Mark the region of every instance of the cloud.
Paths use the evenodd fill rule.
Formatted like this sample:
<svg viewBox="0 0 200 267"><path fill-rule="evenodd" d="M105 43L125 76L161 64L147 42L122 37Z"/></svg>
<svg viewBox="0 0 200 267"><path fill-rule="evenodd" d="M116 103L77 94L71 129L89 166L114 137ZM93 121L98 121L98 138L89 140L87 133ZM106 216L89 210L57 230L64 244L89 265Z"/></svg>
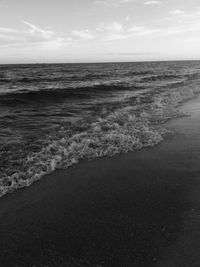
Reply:
<svg viewBox="0 0 200 267"><path fill-rule="evenodd" d="M130 38L143 38L148 37L159 38L173 36L177 37L181 35L187 37L193 33L200 33L200 10L197 9L197 11L190 13L185 13L180 10L174 10L173 15L169 19L173 22L172 26L161 26L156 28L143 25L135 25L128 28L118 22L114 22L107 25L103 24L98 29L100 33L97 38L108 41L113 41L122 40Z"/></svg>
<svg viewBox="0 0 200 267"><path fill-rule="evenodd" d="M0 33L3 33L1 32L6 33L16 33L16 30L15 30L8 28L4 27L0 27Z"/></svg>
<svg viewBox="0 0 200 267"><path fill-rule="evenodd" d="M118 22L113 22L108 24L102 23L101 23L96 29L99 35L99 38L104 40L109 41L119 40L126 39L127 37L124 33L124 28L122 24Z"/></svg>
<svg viewBox="0 0 200 267"><path fill-rule="evenodd" d="M116 22L111 23L113 24L108 25L107 29L111 31L119 32L123 30L123 27L120 23Z"/></svg>
<svg viewBox="0 0 200 267"><path fill-rule="evenodd" d="M200 31L200 11L198 10L196 11L191 13L177 12L171 14L175 15L174 14L178 16L173 16L169 18L173 23L173 26L162 28L160 28L159 36L167 36L165 37L171 36L180 37L178 36L182 35L182 37L189 38L192 36L190 35L196 33L196 35L199 35Z"/></svg>
<svg viewBox="0 0 200 267"><path fill-rule="evenodd" d="M105 25L107 24L102 23L97 27L97 31L103 32L105 31L120 32L123 30L123 27L120 23L116 22L112 22L112 23Z"/></svg>
<svg viewBox="0 0 200 267"><path fill-rule="evenodd" d="M171 13L171 14L176 16L172 16L169 18L174 24L175 25L171 27L167 29L166 30L168 35L186 33L190 33L195 32L200 33L200 10L194 11L196 12L186 13L182 11L180 12L179 13L177 9L177 12L173 13L175 12Z"/></svg>
<svg viewBox="0 0 200 267"><path fill-rule="evenodd" d="M114 53L105 53L106 55L117 56L140 56L151 55L154 53L146 52L118 52Z"/></svg>
<svg viewBox="0 0 200 267"><path fill-rule="evenodd" d="M130 37L130 35L122 34L112 34L110 35L104 40L109 41L113 41L126 39Z"/></svg>
<svg viewBox="0 0 200 267"><path fill-rule="evenodd" d="M113 32L104 38L108 41L113 41L122 40L130 38L143 38L147 37L160 38L166 37L167 38L171 36L171 37L176 38L184 38L185 40L195 34L198 35L200 34L200 10L197 9L195 12L187 13L184 12L180 10L174 10L172 14L174 15L169 18L172 22L172 26L161 26L157 28L150 27L142 25L137 25L127 28L124 27L126 26L121 25L123 30L118 32Z"/></svg>
<svg viewBox="0 0 200 267"><path fill-rule="evenodd" d="M130 3L133 2L137 1L135 0L98 0L94 1L94 4L97 5L114 6L117 6Z"/></svg>
<svg viewBox="0 0 200 267"><path fill-rule="evenodd" d="M106 41L110 41L121 40L136 37L143 37L152 35L153 37L155 34L159 34L161 30L159 29L153 29L142 26L135 26L133 27L128 29L122 33L112 33L111 35L107 36Z"/></svg>
<svg viewBox="0 0 200 267"><path fill-rule="evenodd" d="M145 28L144 26L134 26L128 29L129 32L136 32L134 33L142 32L146 29Z"/></svg>
<svg viewBox="0 0 200 267"><path fill-rule="evenodd" d="M177 15L181 15L185 14L185 12L181 10L174 10L170 11L170 14Z"/></svg>
<svg viewBox="0 0 200 267"><path fill-rule="evenodd" d="M60 36L54 32L53 31L45 30L33 24L26 21L22 22L27 26L25 29L21 30L12 29L10 28L0 27L0 45L7 46L11 46L15 45L20 46L20 45L24 46L37 45L42 45L46 44L55 46L60 44L64 44L68 42L69 42L69 38L67 37Z"/></svg>
<svg viewBox="0 0 200 267"><path fill-rule="evenodd" d="M161 29L150 28L143 26L135 26L127 28L127 26L120 24L122 23L117 22L113 22L109 24L102 23L96 28L97 34L97 39L105 40L108 41L121 40L133 37L139 36L143 37L142 36L152 35L159 32L160 30Z"/></svg>
<svg viewBox="0 0 200 267"><path fill-rule="evenodd" d="M85 40L90 40L95 39L95 36L87 29L85 30L80 30L82 31L74 30L72 31L72 35L80 39Z"/></svg>
<svg viewBox="0 0 200 267"><path fill-rule="evenodd" d="M24 24L25 24L30 28L29 30L30 34L38 34L40 35L44 38L49 39L49 38L51 39L53 35L54 37L54 33L51 31L44 30L38 27L37 26L25 21L24 20Z"/></svg>
<svg viewBox="0 0 200 267"><path fill-rule="evenodd" d="M109 33L109 38L108 36L107 40L118 40L128 38L134 36L143 36L152 34L156 33L160 31L159 29L153 29L142 26L134 26L127 29L121 24L117 22L114 22L107 25L104 24L104 23L100 25L96 30L102 33ZM110 33L111 31L111 35Z"/></svg>
<svg viewBox="0 0 200 267"><path fill-rule="evenodd" d="M128 32L130 32L132 36L142 36L151 35L157 33L161 32L160 31L160 29L153 29L155 28L151 29L143 26L135 26L130 28L129 27Z"/></svg>
<svg viewBox="0 0 200 267"><path fill-rule="evenodd" d="M155 0L152 0L144 2L144 5L154 5L159 4L162 2L160 1Z"/></svg>

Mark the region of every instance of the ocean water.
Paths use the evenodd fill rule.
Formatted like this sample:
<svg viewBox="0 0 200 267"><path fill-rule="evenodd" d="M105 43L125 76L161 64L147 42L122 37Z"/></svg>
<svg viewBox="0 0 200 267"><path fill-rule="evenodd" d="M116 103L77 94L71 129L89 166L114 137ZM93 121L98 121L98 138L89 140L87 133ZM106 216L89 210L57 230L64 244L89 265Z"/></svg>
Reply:
<svg viewBox="0 0 200 267"><path fill-rule="evenodd" d="M168 132L162 124L171 118L181 116L176 108L183 102L194 97L200 92L200 61L188 61L186 62L112 63L100 64L46 64L24 65L0 65L0 196L18 188L31 185L34 181L39 179L44 175L53 171L57 168L67 168L83 159L88 160L105 156L111 156L156 145L161 142Z"/></svg>

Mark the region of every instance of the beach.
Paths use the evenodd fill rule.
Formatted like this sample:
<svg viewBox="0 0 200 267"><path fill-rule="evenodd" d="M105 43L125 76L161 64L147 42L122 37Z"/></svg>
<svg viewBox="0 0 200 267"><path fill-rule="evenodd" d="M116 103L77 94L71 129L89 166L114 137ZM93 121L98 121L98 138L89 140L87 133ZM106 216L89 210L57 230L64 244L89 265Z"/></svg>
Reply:
<svg viewBox="0 0 200 267"><path fill-rule="evenodd" d="M200 69L200 5L198 1L136 0L52 0L48 1L0 0L0 191L0 267L200 267Z"/></svg>
<svg viewBox="0 0 200 267"><path fill-rule="evenodd" d="M1 266L142 266L168 266L173 267L200 266L200 222L199 218L200 198L199 162L200 156L199 150L200 144L199 134L200 126L200 102L199 98L185 104L181 110L190 114L190 116L174 119L167 123L167 127L173 130L174 134L167 137L164 142L157 146L109 158L105 157L94 161L84 161L66 170L58 170L48 175L30 187L18 190L1 198L0 203L0 256Z"/></svg>

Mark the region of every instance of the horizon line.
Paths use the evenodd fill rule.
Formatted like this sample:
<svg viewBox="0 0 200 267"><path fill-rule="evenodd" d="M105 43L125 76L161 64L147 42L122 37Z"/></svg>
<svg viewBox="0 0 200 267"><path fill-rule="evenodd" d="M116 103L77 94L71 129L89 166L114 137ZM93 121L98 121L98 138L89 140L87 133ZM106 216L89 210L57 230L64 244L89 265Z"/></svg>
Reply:
<svg viewBox="0 0 200 267"><path fill-rule="evenodd" d="M86 62L88 61L82 62L36 62L30 63L32 62L24 63L0 63L0 67L2 65L45 65L62 64L102 64L125 63L141 63L166 62L176 62L193 61L200 61L200 59L173 59L175 60L170 59L170 60L165 59L163 60L145 60L127 61L102 61Z"/></svg>

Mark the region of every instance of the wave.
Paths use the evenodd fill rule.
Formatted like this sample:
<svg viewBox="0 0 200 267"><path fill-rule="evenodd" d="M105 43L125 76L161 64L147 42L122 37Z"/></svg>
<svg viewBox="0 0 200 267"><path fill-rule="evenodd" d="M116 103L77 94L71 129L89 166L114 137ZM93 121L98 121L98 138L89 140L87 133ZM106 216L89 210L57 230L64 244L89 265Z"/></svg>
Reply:
<svg viewBox="0 0 200 267"><path fill-rule="evenodd" d="M73 77L73 75L69 77L37 77L26 77L18 78L14 76L15 77L1 77L0 75L0 83L26 83L24 84L31 83L36 83L41 82L39 83L48 82L55 82L66 81L70 78L73 78L78 77L74 75Z"/></svg>
<svg viewBox="0 0 200 267"><path fill-rule="evenodd" d="M144 82L159 81L166 80L164 81L169 80L171 81L179 79L184 79L184 76L180 75L180 76L178 75L168 74L154 75L156 74L146 77L143 77L142 80Z"/></svg>
<svg viewBox="0 0 200 267"><path fill-rule="evenodd" d="M99 94L105 94L106 92L110 92L128 90L140 90L145 88L139 85L137 86L125 86L121 84L119 85L105 85L87 86L75 88L69 87L70 88L56 89L58 88L53 89L31 90L25 90L11 91L3 93L1 93L0 98L0 102L4 105L8 105L9 103L12 105L18 104L20 103L24 103L28 101L40 101L47 100L45 101L51 100L55 101L57 99L64 99L68 98L69 99L74 98L78 99L85 98L90 98L94 95L98 93Z"/></svg>
<svg viewBox="0 0 200 267"><path fill-rule="evenodd" d="M158 74L154 71L148 70L137 70L133 71L131 70L121 71L117 69L115 73L114 71L107 73L109 72L86 72L82 71L82 73L73 71L69 73L69 70L59 70L56 74L52 72L52 75L47 75L42 71L35 74L30 74L23 73L16 76L11 74L7 75L4 73L0 73L0 83L14 83L27 84L38 83L61 82L66 82L70 81L81 82L87 81L89 82L94 81L94 82L98 80L101 81L104 79L112 77L114 80L119 77L123 80L123 77L128 77L137 78L143 81L148 82L160 80L179 79L190 76L190 74L184 75L179 75L174 73L172 74L166 73L162 74ZM191 75L193 76L198 74L196 73ZM65 73L63 76L63 72Z"/></svg>
<svg viewBox="0 0 200 267"><path fill-rule="evenodd" d="M35 181L58 168L67 168L74 164L76 164L81 160L91 160L100 157L109 156L113 156L117 154L141 149L145 147L149 147L154 146L160 143L169 131L164 127L163 123L170 119L181 115L177 110L177 106L181 103L194 97L200 90L199 85L194 86L185 86L168 90L156 90L152 93L148 92L148 102L143 101L144 95L138 96L137 100L137 104L129 102L128 106L120 108L116 110L104 113L91 122L86 122L80 126L80 122L71 129L66 126L61 127L50 137L46 141L44 146L38 151L29 153L20 163L20 168L9 175L5 171L0 180L0 196L15 189L31 185Z"/></svg>
<svg viewBox="0 0 200 267"><path fill-rule="evenodd" d="M62 75L62 71L60 71L56 76L55 74L49 75L39 75L39 74L28 77L24 75L25 77L15 77L17 76L10 77L4 74L0 74L0 83L20 83L25 84L40 83L59 82L77 81L78 82L102 80L103 79L108 78L108 73L101 73L103 72L97 73L72 73L68 73L64 75ZM128 71L127 75L141 75L146 74L143 72L137 72L129 73ZM111 76L112 75L116 76L112 72ZM121 73L118 74L121 76Z"/></svg>

